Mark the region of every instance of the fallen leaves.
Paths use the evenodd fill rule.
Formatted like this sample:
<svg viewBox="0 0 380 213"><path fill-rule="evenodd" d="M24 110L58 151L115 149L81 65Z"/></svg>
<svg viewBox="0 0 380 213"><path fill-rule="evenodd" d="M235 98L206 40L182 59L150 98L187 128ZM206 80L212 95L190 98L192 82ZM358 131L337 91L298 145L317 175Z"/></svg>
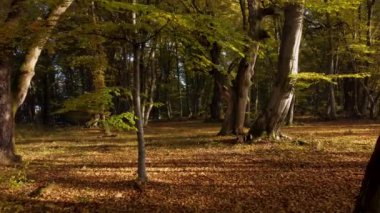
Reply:
<svg viewBox="0 0 380 213"><path fill-rule="evenodd" d="M147 212L192 212L197 211L212 212L351 212L359 188L365 166L380 128L379 124L358 125L347 123L321 123L285 128L285 133L290 135L295 141L277 142L262 141L251 145L224 143L235 137L223 137L215 136L218 131L218 125L194 121L182 123L157 123L147 128L147 169L150 182L144 185L135 182L137 153L134 133L120 133L114 138L98 138L99 131L73 128L38 134L34 131L30 136L20 133L24 136L18 148L29 165L25 175L35 182L26 182L17 189L9 187L9 178L18 174L19 169L13 168L4 169L0 181L0 212L27 212L40 211L63 212L116 212L120 211ZM66 140L62 135L71 135ZM335 128L338 124L342 128Z"/></svg>

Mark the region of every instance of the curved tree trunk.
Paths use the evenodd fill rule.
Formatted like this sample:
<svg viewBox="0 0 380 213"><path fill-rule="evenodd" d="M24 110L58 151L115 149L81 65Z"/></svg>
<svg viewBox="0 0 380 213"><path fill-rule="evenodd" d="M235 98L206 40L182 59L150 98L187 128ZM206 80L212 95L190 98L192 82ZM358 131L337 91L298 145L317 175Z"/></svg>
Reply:
<svg viewBox="0 0 380 213"><path fill-rule="evenodd" d="M28 92L29 86L30 88L30 83L35 73L35 67L41 53L53 30L57 24L59 19L62 15L70 6L73 2L73 0L65 0L53 10L49 16L46 21L46 28L41 29L41 30L37 35L33 44L28 48L24 61L21 66L19 75L17 83L17 87L13 97L13 105L14 103L13 113L15 114L17 110L21 105L24 101Z"/></svg>
<svg viewBox="0 0 380 213"><path fill-rule="evenodd" d="M11 93L10 70L8 63L11 52L4 52L0 54L0 133L0 164L7 165L21 162L21 157L15 154L14 141L13 142L14 121L14 117L17 110L24 101L30 86L30 82L34 75L34 69L40 55L43 47L46 43L53 29L56 25L60 16L62 15L74 0L64 0L62 4L57 7L49 16L47 19L47 26L38 33L35 41L28 50L24 62L21 67L20 74L17 80L16 90L14 94ZM9 31L6 38L1 38L0 46L3 50L1 51L9 50L8 45L13 39L19 26L19 21L22 15L21 6L20 6L25 0L15 0L11 2L11 10L8 14L2 29Z"/></svg>
<svg viewBox="0 0 380 213"><path fill-rule="evenodd" d="M279 129L282 123L285 119L288 113L294 94L294 81L288 76L291 74L298 74L298 63L299 49L302 35L303 17L304 9L302 5L289 3L285 5L285 18L281 42L279 57L277 78L274 85L271 95L271 97L266 109L262 112L252 126L246 138L249 139L259 137L265 132L274 138L278 138L279 134Z"/></svg>
<svg viewBox="0 0 380 213"><path fill-rule="evenodd" d="M356 204L354 211L355 213L376 212L380 212L380 171L378 168L380 164L380 137L379 135L374 151L368 164L366 170L364 178L362 182L360 193L357 199Z"/></svg>

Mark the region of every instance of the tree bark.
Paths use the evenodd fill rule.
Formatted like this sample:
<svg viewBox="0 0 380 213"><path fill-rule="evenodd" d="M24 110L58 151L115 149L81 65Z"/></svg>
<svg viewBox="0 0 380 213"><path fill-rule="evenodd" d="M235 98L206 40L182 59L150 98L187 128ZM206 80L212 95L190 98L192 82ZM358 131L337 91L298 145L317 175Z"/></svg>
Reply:
<svg viewBox="0 0 380 213"><path fill-rule="evenodd" d="M270 100L265 110L259 115L257 119L251 127L247 139L250 139L259 137L265 132L272 137L276 139L279 137L279 130L283 121L288 113L294 94L294 81L288 76L291 74L298 74L298 63L299 49L302 35L303 17L304 10L303 5L287 3L284 9L285 18L283 31L282 35L278 66L278 74L272 91Z"/></svg>
<svg viewBox="0 0 380 213"><path fill-rule="evenodd" d="M294 95L291 103L287 117L287 119L286 124L290 126L292 126L294 121L294 113L296 98L296 96Z"/></svg>
<svg viewBox="0 0 380 213"><path fill-rule="evenodd" d="M138 146L138 180L141 182L146 182L147 180L146 168L145 163L145 148L144 133L142 117L141 109L140 86L140 66L141 48L140 44L135 43L133 46L134 54L134 62L133 60L134 66L133 65L134 73L134 86L133 95L134 111L136 118L137 116L136 123L137 132Z"/></svg>
<svg viewBox="0 0 380 213"><path fill-rule="evenodd" d="M265 38L261 36L266 32L261 29L261 24L262 20L267 14L263 12L264 10L260 7L260 3L256 0L247 0L248 12L248 20L249 28L247 34L252 40L258 42L252 47L248 47L246 51L246 56L240 60L236 77L231 88L229 86L229 90L225 96L231 98L226 102L228 104L221 130L219 131L218 135L224 135L231 134L241 135L245 134L244 129L247 110L247 104L249 101L249 92L252 84L251 80L253 76L259 49L259 41ZM245 15L245 1L240 1L240 5L244 17ZM246 20L242 21L246 22Z"/></svg>
<svg viewBox="0 0 380 213"><path fill-rule="evenodd" d="M249 54L249 58L242 59L239 65L238 72L236 77L236 81L234 85L234 89L236 94L236 100L234 110L234 115L233 133L239 135L245 134L244 131L244 126L245 122L247 105L249 97L249 91L252 84L251 80L254 73L254 69L256 62L258 54L259 48L259 44L257 44L255 48L251 54Z"/></svg>
<svg viewBox="0 0 380 213"><path fill-rule="evenodd" d="M222 95L221 87L222 86L219 86L224 84L224 75L218 70L216 66L220 65L220 60L221 48L215 41L212 45L212 48L210 52L211 57L211 61L214 65L214 66L211 71L211 73L214 79L213 93L212 100L210 107L210 112L211 118L209 118L213 121L222 121L223 119Z"/></svg>
<svg viewBox="0 0 380 213"><path fill-rule="evenodd" d="M380 212L380 171L378 168L380 164L380 136L379 136L373 153L367 166L362 184L359 195L357 199L356 204L354 211L355 213L376 212Z"/></svg>
<svg viewBox="0 0 380 213"><path fill-rule="evenodd" d="M15 154L15 148L13 140L14 126L14 117L12 113L12 106L11 83L10 77L11 75L11 71L8 64L7 59L0 59L0 165L12 165L17 164L21 162L21 157Z"/></svg>
<svg viewBox="0 0 380 213"><path fill-rule="evenodd" d="M53 30L57 24L59 19L65 11L69 8L73 1L74 0L65 0L53 10L49 16L46 21L46 25L37 35L33 44L28 48L23 64L21 65L20 72L17 82L17 87L13 99L14 108L13 109L13 113L15 114L17 110L25 100L28 90L30 86L30 83L35 73L35 67L41 53L51 34Z"/></svg>
<svg viewBox="0 0 380 213"><path fill-rule="evenodd" d="M145 90L147 103L144 105L146 105L146 109L144 111L144 126L147 126L149 121L150 114L153 108L154 104L154 97L157 86L157 81L156 66L155 49L155 45L153 45L150 57L150 63L151 63L149 68L147 68L147 77L145 86L146 86Z"/></svg>
<svg viewBox="0 0 380 213"><path fill-rule="evenodd" d="M334 85L330 83L329 84L327 87L328 92L328 103L326 113L328 119L334 120L337 118L336 107L336 102ZM329 43L329 68L326 74L330 74L330 75L334 74L335 69L334 62L334 48L333 43L334 43L333 39L332 24L329 14L327 14L327 19L329 26L328 32L329 36L328 45ZM327 0L324 1L327 2Z"/></svg>

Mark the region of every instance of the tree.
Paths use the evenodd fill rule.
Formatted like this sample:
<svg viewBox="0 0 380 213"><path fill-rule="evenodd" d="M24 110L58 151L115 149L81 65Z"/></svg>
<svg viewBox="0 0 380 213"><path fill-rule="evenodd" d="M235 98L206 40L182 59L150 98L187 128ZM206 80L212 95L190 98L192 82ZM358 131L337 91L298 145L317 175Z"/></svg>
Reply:
<svg viewBox="0 0 380 213"><path fill-rule="evenodd" d="M289 75L298 73L298 63L299 51L302 34L303 18L304 8L303 4L291 3L286 3L284 7L284 15L285 17L283 30L281 39L281 43L279 56L277 77L274 84L269 102L267 106L264 110L258 117L251 127L248 134L249 139L260 137L264 131L273 138L278 138L280 135L279 130L288 113L294 94L294 80L291 79Z"/></svg>
<svg viewBox="0 0 380 213"><path fill-rule="evenodd" d="M245 124L247 104L249 104L249 91L252 83L251 80L254 74L256 62L259 52L259 42L268 37L266 31L262 29L262 23L264 16L273 15L275 11L274 8L263 8L262 3L256 0L248 0L246 4L244 0L241 0L240 4L243 20L243 28L246 29L246 24L248 24L247 34L251 41L247 46L244 53L244 57L240 59L236 76L230 87L225 86L223 93L227 102L227 108L225 117L219 135L234 134L240 135L244 134L244 124ZM248 21L247 19L246 10L246 5L248 9Z"/></svg>
<svg viewBox="0 0 380 213"><path fill-rule="evenodd" d="M11 61L12 50L9 45L17 35L17 31L20 27L23 5L24 1L20 0L14 0L11 4L9 13L3 24L3 30L10 30L10 32L2 31L0 34L3 34L5 38L1 40L0 45L4 51L0 54L0 65L1 69L0 74L1 94L0 109L0 126L2 134L0 134L0 164L7 165L18 163L21 161L21 157L15 154L15 147L13 139L14 123L14 116L20 105L24 102L31 80L34 75L34 69L43 48L57 23L59 18L71 4L74 0L66 0L54 10L52 12L46 20L46 27L42 28L36 35L36 39L28 49L25 60L20 70L20 73L16 87L17 91L12 96L11 87L11 67L9 64Z"/></svg>
<svg viewBox="0 0 380 213"><path fill-rule="evenodd" d="M35 73L34 70L42 51L44 47L51 35L53 30L57 24L59 19L66 11L70 6L73 2L73 0L63 0L49 15L47 19L42 23L43 25L36 34L34 40L27 50L24 61L21 66L20 71L18 75L17 89L14 94L15 94L13 100L14 104L13 113L15 114L17 110L21 105L24 101L27 95L30 83Z"/></svg>
<svg viewBox="0 0 380 213"><path fill-rule="evenodd" d="M372 212L380 212L380 172L378 168L380 164L380 136L379 136L372 155L366 169L359 195L357 199L354 211L355 213Z"/></svg>

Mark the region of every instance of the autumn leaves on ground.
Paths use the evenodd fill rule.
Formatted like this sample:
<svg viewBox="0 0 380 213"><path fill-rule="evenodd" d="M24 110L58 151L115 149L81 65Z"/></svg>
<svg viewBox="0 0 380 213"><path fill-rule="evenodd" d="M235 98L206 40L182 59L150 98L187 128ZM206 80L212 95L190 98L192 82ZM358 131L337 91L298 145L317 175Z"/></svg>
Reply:
<svg viewBox="0 0 380 213"><path fill-rule="evenodd" d="M380 131L380 125L370 121L307 123L284 128L284 132L292 138L286 141L274 142L263 140L250 144L235 144L233 137L216 137L219 125L197 121L154 123L146 129L147 151L147 161L149 181L146 185L135 183L137 146L134 133L117 133L117 137L103 137L98 129L70 128L62 128L46 131L42 129L24 127L17 129L18 152L23 155L24 163L20 168L4 168L0 177L0 212L126 212L282 212L347 212L352 211L360 186L366 164L370 156L375 141Z"/></svg>

